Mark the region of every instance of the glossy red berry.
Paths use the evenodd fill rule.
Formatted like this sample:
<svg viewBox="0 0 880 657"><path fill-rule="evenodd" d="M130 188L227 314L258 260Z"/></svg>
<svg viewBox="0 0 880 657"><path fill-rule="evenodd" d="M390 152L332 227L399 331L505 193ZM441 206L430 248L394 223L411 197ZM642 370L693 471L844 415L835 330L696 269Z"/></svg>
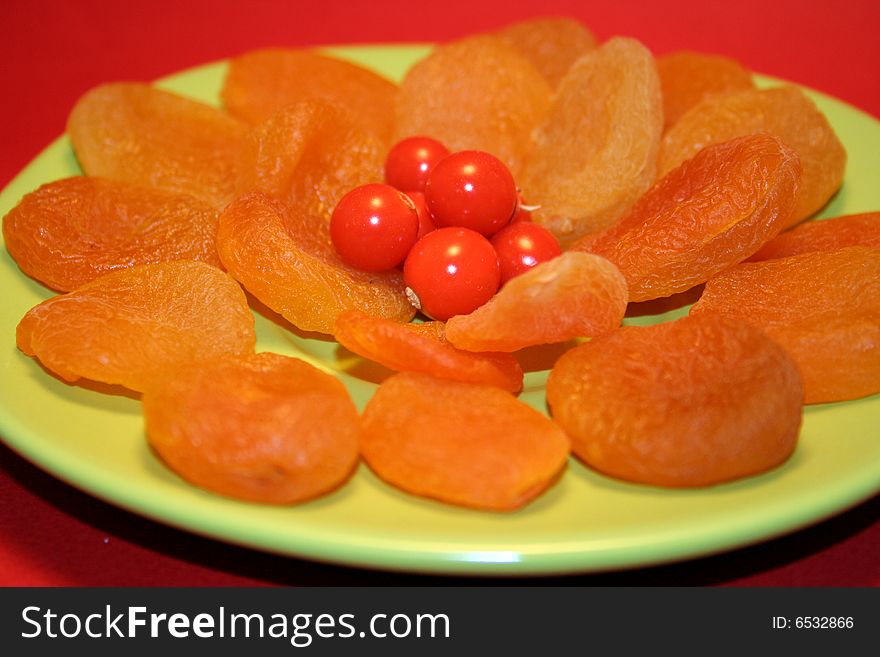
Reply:
<svg viewBox="0 0 880 657"><path fill-rule="evenodd" d="M423 191L429 174L435 165L449 154L448 149L440 142L431 138L422 136L415 136L404 139L393 146L386 157L385 166L385 179L387 183L402 191Z"/></svg>
<svg viewBox="0 0 880 657"><path fill-rule="evenodd" d="M493 236L491 242L497 253L499 260L502 285L512 278L527 271L538 264L553 259L561 254L561 249L554 235L541 225L527 221L518 221L507 226Z"/></svg>
<svg viewBox="0 0 880 657"><path fill-rule="evenodd" d="M417 239L421 239L424 235L436 229L437 227L426 205L424 194L422 192L414 191L412 192L406 192L407 196L411 199L417 211L419 219L419 225Z"/></svg>
<svg viewBox="0 0 880 657"><path fill-rule="evenodd" d="M496 292L500 284L500 271L497 254L488 239L473 230L457 227L446 227L430 232L413 247L404 265L404 277L411 300L423 313L437 320L444 321L455 315L468 314L488 301Z"/></svg>
<svg viewBox="0 0 880 657"><path fill-rule="evenodd" d="M459 226L474 230L488 237L509 223L517 207L518 197L515 182L508 168L499 160L490 154L480 151L461 151L452 154L437 163L429 175L425 190L426 203L435 221L440 227Z"/></svg>
<svg viewBox="0 0 880 657"><path fill-rule="evenodd" d="M350 266L364 271L375 272L393 268L404 260L417 238L419 222L417 211L411 199L391 186L382 184L368 184L353 189L340 200L333 212L330 225L331 240L342 261Z"/></svg>

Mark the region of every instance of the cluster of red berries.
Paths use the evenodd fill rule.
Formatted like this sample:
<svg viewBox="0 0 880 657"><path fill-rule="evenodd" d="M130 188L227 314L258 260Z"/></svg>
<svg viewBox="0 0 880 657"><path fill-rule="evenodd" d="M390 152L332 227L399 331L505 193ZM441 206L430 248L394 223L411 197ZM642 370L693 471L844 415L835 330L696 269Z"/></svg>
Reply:
<svg viewBox="0 0 880 657"><path fill-rule="evenodd" d="M513 176L502 162L486 152L470 150L451 153L442 143L427 137L410 137L396 144L385 159L385 184L370 184L357 187L341 199L331 217L331 239L341 259L350 266L365 271L384 271L402 264L409 299L425 314L438 320L469 313L488 301L507 280L561 253L555 237L543 227L530 221L530 213L522 204Z"/></svg>

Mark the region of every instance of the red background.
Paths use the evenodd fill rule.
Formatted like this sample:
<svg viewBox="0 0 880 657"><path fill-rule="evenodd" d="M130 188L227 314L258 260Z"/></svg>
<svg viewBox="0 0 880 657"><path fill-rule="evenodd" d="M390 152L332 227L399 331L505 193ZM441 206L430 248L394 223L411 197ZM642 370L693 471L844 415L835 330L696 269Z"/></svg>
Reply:
<svg viewBox="0 0 880 657"><path fill-rule="evenodd" d="M62 130L72 102L93 85L110 80L149 80L189 67L267 45L307 46L324 43L437 42L539 14L571 15L580 19L602 40L617 34L633 35L658 54L681 49L720 53L736 58L755 71L785 78L834 95L877 117L880 113L877 36L880 32L880 3L875 0L740 0L731 3L696 0L585 2L554 0L416 2L409 0L286 2L278 0L227 1L143 0L4 0L0 5L2 79L0 185L4 185ZM443 584L474 583L480 580L393 574L327 566L245 550L173 530L109 506L60 483L0 445L0 585L208 585ZM880 585L880 496L830 520L787 537L723 555L667 566L625 572L528 581L588 585L806 585L829 586Z"/></svg>

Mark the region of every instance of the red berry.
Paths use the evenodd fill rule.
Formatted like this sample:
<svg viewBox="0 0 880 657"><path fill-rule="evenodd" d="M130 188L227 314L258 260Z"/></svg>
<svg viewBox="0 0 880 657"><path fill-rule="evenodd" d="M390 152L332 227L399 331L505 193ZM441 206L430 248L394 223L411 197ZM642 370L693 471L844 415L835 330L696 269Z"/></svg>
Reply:
<svg viewBox="0 0 880 657"><path fill-rule="evenodd" d="M510 224L494 235L491 242L498 255L500 267L502 285L515 276L523 273L538 264L553 259L561 254L561 249L554 235L542 226L528 221L519 221Z"/></svg>
<svg viewBox="0 0 880 657"><path fill-rule="evenodd" d="M419 222L417 211L411 199L391 186L382 184L368 184L353 189L340 200L331 216L330 231L332 242L341 259L350 266L364 271L375 272L393 268L404 260L417 238Z"/></svg>
<svg viewBox="0 0 880 657"><path fill-rule="evenodd" d="M449 154L448 149L441 143L429 137L417 136L407 138L397 143L388 153L385 163L385 179L387 183L402 191L410 190L415 191L423 191L429 174L434 165Z"/></svg>
<svg viewBox="0 0 880 657"><path fill-rule="evenodd" d="M413 191L405 193L412 201L417 211L419 219L419 226L417 240L420 239L429 232L434 231L437 227L427 207L423 192Z"/></svg>
<svg viewBox="0 0 880 657"><path fill-rule="evenodd" d="M444 321L455 315L468 314L488 301L496 292L500 283L500 272L497 254L489 241L478 232L458 227L446 227L430 232L413 247L404 265L404 278L409 292L415 296L414 303L427 315L437 320Z"/></svg>
<svg viewBox="0 0 880 657"><path fill-rule="evenodd" d="M460 226L474 230L488 237L495 233L509 222L517 207L518 197L515 182L510 172L502 162L490 154L479 151L460 151L448 156L435 165L429 176L425 189L426 203L438 226Z"/></svg>

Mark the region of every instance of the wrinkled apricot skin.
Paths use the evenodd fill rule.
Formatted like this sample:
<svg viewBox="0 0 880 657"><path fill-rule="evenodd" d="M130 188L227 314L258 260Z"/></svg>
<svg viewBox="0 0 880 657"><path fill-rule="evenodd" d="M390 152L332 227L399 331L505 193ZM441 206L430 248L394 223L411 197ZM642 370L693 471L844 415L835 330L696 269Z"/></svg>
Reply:
<svg viewBox="0 0 880 657"><path fill-rule="evenodd" d="M616 265L627 280L630 301L644 301L683 292L705 281L715 274L755 253L764 243L777 235L787 223L794 206L800 171L797 154L775 137L765 134L756 134L709 146L658 181L619 222L604 232L583 238L571 248L601 255Z"/></svg>
<svg viewBox="0 0 880 657"><path fill-rule="evenodd" d="M93 88L77 101L68 119L67 131L80 166L85 174L196 196L217 208L223 207L233 197L238 171L238 162L248 131L247 125L215 108L145 84L135 83L110 83Z"/></svg>
<svg viewBox="0 0 880 657"><path fill-rule="evenodd" d="M243 150L239 175L236 187L238 195L254 191L261 191L298 207L307 215L329 222L333 210L340 199L353 188L364 184L383 181L384 148L376 137L355 125L341 108L326 101L309 100L282 109L254 129Z"/></svg>
<svg viewBox="0 0 880 657"><path fill-rule="evenodd" d="M869 212L803 223L792 230L784 232L763 246L750 260L755 261L786 257L816 251L829 251L850 246L867 246L880 249L880 212Z"/></svg>
<svg viewBox="0 0 880 657"><path fill-rule="evenodd" d="M263 503L288 504L301 502L330 492L346 481L358 463L359 418L356 409L342 383L303 361L271 353L263 353L233 357L178 370L160 385L153 385L143 394L143 409L148 442L170 468L195 485L229 497Z"/></svg>
<svg viewBox="0 0 880 657"><path fill-rule="evenodd" d="M79 176L48 183L26 196L3 218L3 234L9 252L26 274L59 291L70 291L106 273L140 264L186 259L200 260L221 267L214 243L217 221L217 210L196 198L94 177Z"/></svg>
<svg viewBox="0 0 880 657"><path fill-rule="evenodd" d="M550 104L551 89L543 77L530 62L500 38L490 35L477 35L439 46L427 57L411 67L401 85L396 105L395 142L414 135L423 135L437 139L452 152L463 150L479 150L489 152L503 161L516 177L522 166L531 143L531 132L544 118Z"/></svg>
<svg viewBox="0 0 880 657"><path fill-rule="evenodd" d="M362 418L361 448L364 459L377 475L385 481L409 493L472 508L497 511L513 511L534 499L553 483L565 467L570 444L564 433L545 416L496 387L450 381L422 374L405 372L397 374L383 382L366 406Z"/></svg>
<svg viewBox="0 0 880 657"><path fill-rule="evenodd" d="M820 209L841 186L846 168L846 151L825 116L801 90L793 87L745 91L707 98L689 111L665 134L661 145L659 171L661 176L693 156L702 148L756 132L768 132L778 137L798 154L802 167L802 176L795 209L785 227L800 222Z"/></svg>
<svg viewBox="0 0 880 657"><path fill-rule="evenodd" d="M265 49L247 52L230 60L221 95L224 104L230 114L252 124L262 123L285 106L296 104L304 100L321 100L347 107L351 120L362 129L370 132L385 143L390 140L393 127L394 108L397 86L374 72L349 62L309 50Z"/></svg>
<svg viewBox="0 0 880 657"><path fill-rule="evenodd" d="M760 328L790 354L803 374L806 404L853 399L880 392L880 250L856 245L834 251L806 253L789 257L739 265L709 280L700 299L691 309L691 315L713 314L736 318Z"/></svg>
<svg viewBox="0 0 880 657"><path fill-rule="evenodd" d="M51 298L30 310L17 326L16 337L18 347L27 355L37 357L44 366L66 381L75 381L81 378L124 386L139 392L170 369L226 355L238 355L252 352L255 345L254 320L242 290L230 276L217 268L198 261L176 261L138 266L107 274L69 293Z"/></svg>
<svg viewBox="0 0 880 657"><path fill-rule="evenodd" d="M530 346L560 342L574 338L598 336L612 331L619 326L625 312L628 297L625 279L615 266L602 257L584 253L569 252L539 265L512 279L488 302L468 315L453 316L446 324L447 339L458 348L473 351L495 351L510 352Z"/></svg>
<svg viewBox="0 0 880 657"><path fill-rule="evenodd" d="M368 314L402 322L409 321L415 312L406 297L402 274L397 271L382 273L367 273L349 267L340 260L330 240L329 227L321 220L306 216L297 209L259 192L238 197L220 215L217 236L218 253L225 267L247 290L263 303L302 330L332 334L336 316L347 310L360 310Z"/></svg>
<svg viewBox="0 0 880 657"><path fill-rule="evenodd" d="M398 371L413 371L462 382L479 383L496 386L511 393L519 393L523 384L523 371L516 359L505 353L474 353L457 349L445 339L444 323L440 322L428 322L421 324L406 324L369 316L359 311L346 311L337 317L334 329L334 335L337 341L352 352Z"/></svg>
<svg viewBox="0 0 880 657"><path fill-rule="evenodd" d="M505 26L494 33L532 63L552 87L556 87L570 66L582 55L593 50L597 47L596 39L586 27L576 20L563 17L539 17L525 20Z"/></svg>
<svg viewBox="0 0 880 657"><path fill-rule="evenodd" d="M558 360L548 379L547 398L553 417L572 439L573 452L588 465L610 476L639 483L672 487L696 487L716 484L763 472L784 462L795 448L801 422L803 386L797 368L783 350L760 331L742 322L718 317L689 317L647 327L627 327L572 349Z"/></svg>
<svg viewBox="0 0 880 657"><path fill-rule="evenodd" d="M674 124L690 109L709 96L754 89L753 75L738 62L727 57L687 51L678 51L661 56L656 59L663 96L664 130L668 130Z"/></svg>
<svg viewBox="0 0 880 657"><path fill-rule="evenodd" d="M559 84L548 117L536 132L535 144L529 153L523 175L518 179L525 198L541 207L534 214L534 220L552 231L564 248L582 235L599 231L614 223L653 182L663 122L660 84L652 54L636 39L614 38L576 61Z"/></svg>

